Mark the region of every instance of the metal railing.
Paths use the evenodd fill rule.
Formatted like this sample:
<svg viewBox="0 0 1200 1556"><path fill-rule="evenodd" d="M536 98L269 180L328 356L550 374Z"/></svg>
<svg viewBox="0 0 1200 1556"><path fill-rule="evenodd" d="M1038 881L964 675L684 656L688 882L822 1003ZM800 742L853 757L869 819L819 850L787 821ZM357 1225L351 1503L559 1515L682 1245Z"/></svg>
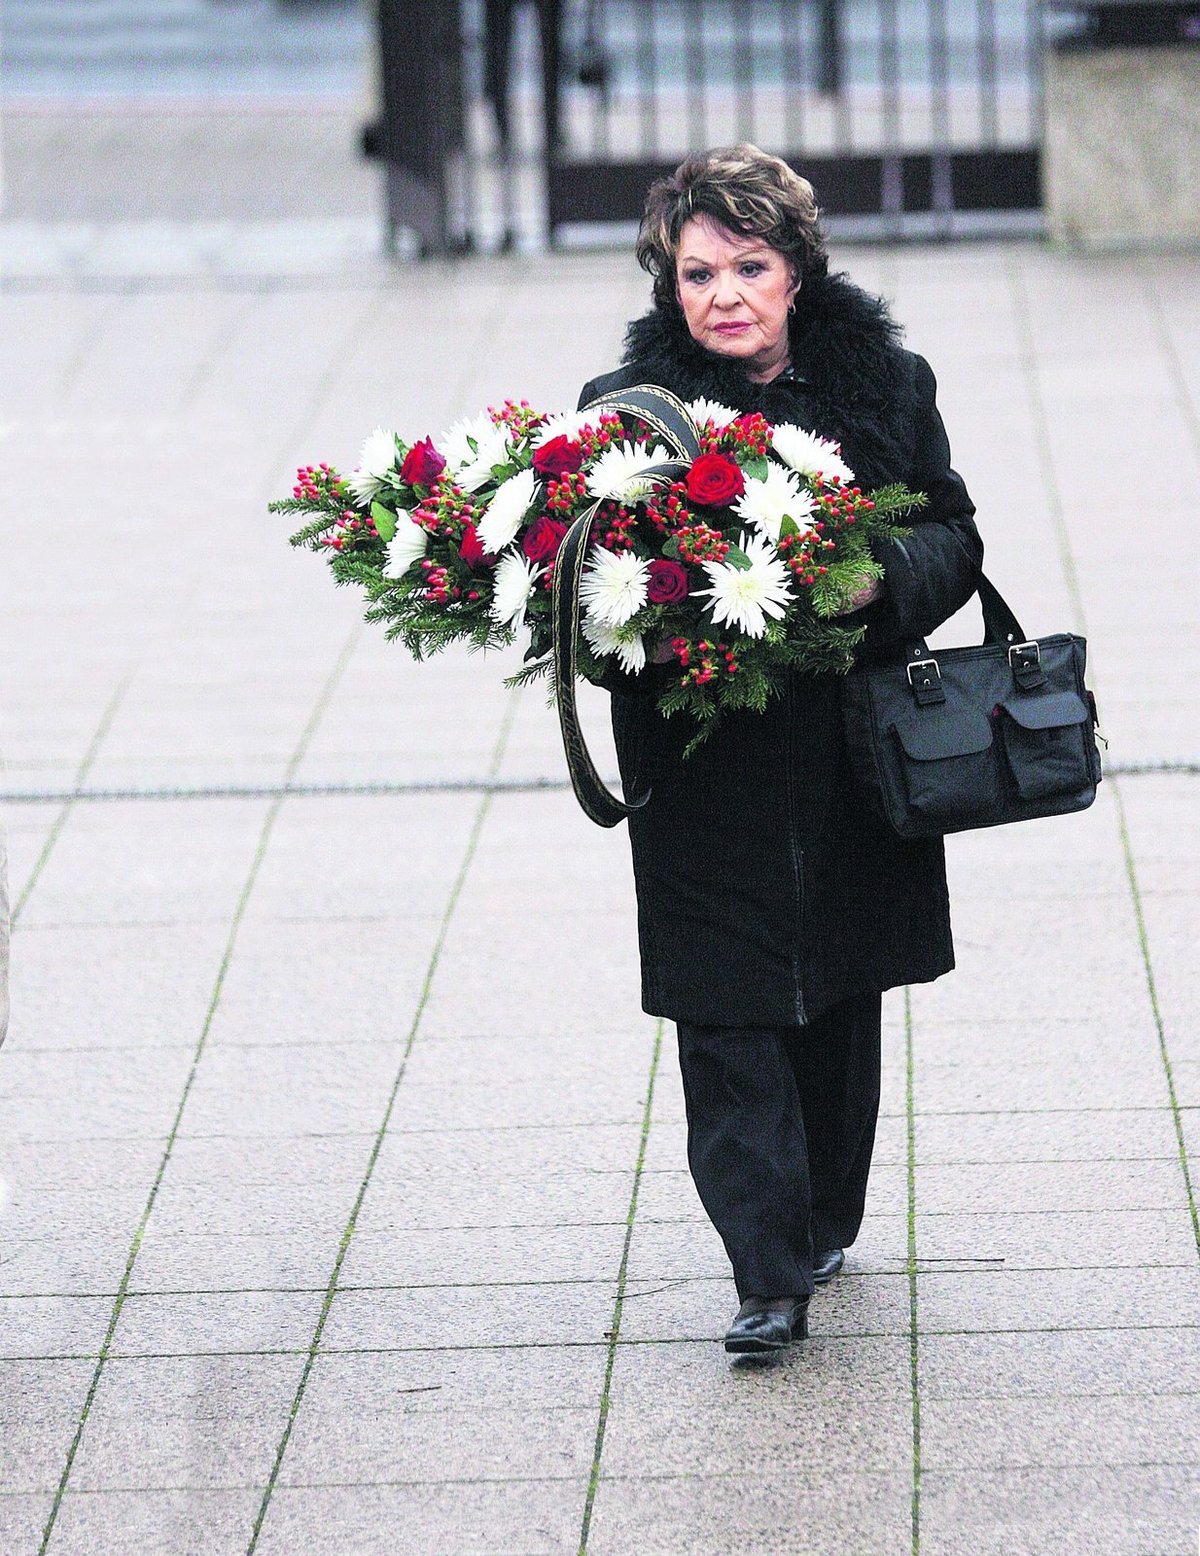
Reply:
<svg viewBox="0 0 1200 1556"><path fill-rule="evenodd" d="M832 222L878 236L952 234L998 221L1038 222L1042 36L1038 0L574 0L463 0L461 97L430 106L461 125L459 164L445 193L444 235L484 248L563 240L637 219L648 183L694 149L746 139L780 153L811 178ZM381 9L407 14L393 35L412 40L422 11L455 9L381 0ZM410 125L415 119L411 92L404 99Z"/></svg>

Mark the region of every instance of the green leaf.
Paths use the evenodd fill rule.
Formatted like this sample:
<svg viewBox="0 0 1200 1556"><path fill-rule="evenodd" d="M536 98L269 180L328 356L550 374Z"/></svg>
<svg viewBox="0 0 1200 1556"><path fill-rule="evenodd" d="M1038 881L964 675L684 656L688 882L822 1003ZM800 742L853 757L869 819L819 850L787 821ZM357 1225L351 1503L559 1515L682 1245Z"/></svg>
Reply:
<svg viewBox="0 0 1200 1556"><path fill-rule="evenodd" d="M750 557L739 547L731 544L725 558L726 563L738 570L748 570L752 565Z"/></svg>
<svg viewBox="0 0 1200 1556"><path fill-rule="evenodd" d="M393 539L396 532L396 516L393 512L377 501L372 501L371 508L371 515L375 523L379 538L386 543Z"/></svg>
<svg viewBox="0 0 1200 1556"><path fill-rule="evenodd" d="M661 553L664 557L675 560L679 559L679 546L676 537L672 535L662 544Z"/></svg>
<svg viewBox="0 0 1200 1556"><path fill-rule="evenodd" d="M785 516L781 522L780 531L780 539L799 533L800 527L795 520L789 516Z"/></svg>
<svg viewBox="0 0 1200 1556"><path fill-rule="evenodd" d="M769 466L769 461L766 455L756 455L741 461L741 467L745 475L761 480L766 478Z"/></svg>

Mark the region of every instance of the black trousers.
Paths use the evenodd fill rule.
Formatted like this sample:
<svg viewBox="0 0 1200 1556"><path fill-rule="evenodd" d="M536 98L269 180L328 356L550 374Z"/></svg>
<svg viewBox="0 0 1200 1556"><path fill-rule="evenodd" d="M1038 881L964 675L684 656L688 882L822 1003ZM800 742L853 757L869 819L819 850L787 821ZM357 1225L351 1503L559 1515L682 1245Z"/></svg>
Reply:
<svg viewBox="0 0 1200 1556"><path fill-rule="evenodd" d="M881 1049L881 995L870 993L839 1002L806 1025L780 1029L678 1025L678 1037L687 1116L689 1166L701 1200L728 1253L740 1298L811 1293L814 1250L849 1246L857 1235L862 1219L879 1106Z"/></svg>

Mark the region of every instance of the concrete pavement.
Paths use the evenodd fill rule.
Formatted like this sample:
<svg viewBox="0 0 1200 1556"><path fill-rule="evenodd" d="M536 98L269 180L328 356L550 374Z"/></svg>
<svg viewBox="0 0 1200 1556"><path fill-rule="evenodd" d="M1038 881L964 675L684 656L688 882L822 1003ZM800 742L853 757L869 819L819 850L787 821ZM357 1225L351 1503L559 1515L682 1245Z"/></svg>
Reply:
<svg viewBox="0 0 1200 1556"><path fill-rule="evenodd" d="M263 511L301 460L349 461L377 421L421 435L510 392L556 407L608 364L647 287L625 255L507 260L330 274L75 280L52 267L7 283L0 304L9 362L0 417L12 487L5 517L2 691L14 905L13 1019L0 1080L0 1550L94 1552L888 1553L1155 1556L1194 1551L1197 1531L1200 1099L1196 560L1190 520L1200 473L1200 271L1185 259L1080 259L1019 245L846 252L854 276L888 295L936 370L957 461L977 501L992 574L1031 631L1086 630L1113 775L1090 813L950 841L958 971L886 1001L884 1104L866 1222L843 1275L813 1302L811 1339L770 1372L731 1369L717 1341L736 1299L687 1175L673 1033L640 1014L627 842L590 826L563 788L556 727L538 692L503 693L504 664L456 655L413 666ZM969 608L937 640L974 638L979 612Z"/></svg>

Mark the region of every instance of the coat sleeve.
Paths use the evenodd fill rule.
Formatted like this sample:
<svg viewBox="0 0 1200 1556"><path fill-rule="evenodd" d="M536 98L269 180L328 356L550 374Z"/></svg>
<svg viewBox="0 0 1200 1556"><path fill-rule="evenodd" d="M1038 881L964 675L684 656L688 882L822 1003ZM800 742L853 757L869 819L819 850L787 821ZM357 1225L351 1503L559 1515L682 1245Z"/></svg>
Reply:
<svg viewBox="0 0 1200 1556"><path fill-rule="evenodd" d="M924 638L962 606L976 589L983 557L983 542L974 522L975 509L960 475L951 467L949 442L936 402L936 379L924 357L914 356L915 407L912 455L906 481L912 490L925 493L929 502L905 521L912 529L908 536L873 543L872 550L885 569L882 595L867 607L838 619L845 624L866 626L864 650L867 654L894 646L907 638Z"/></svg>

